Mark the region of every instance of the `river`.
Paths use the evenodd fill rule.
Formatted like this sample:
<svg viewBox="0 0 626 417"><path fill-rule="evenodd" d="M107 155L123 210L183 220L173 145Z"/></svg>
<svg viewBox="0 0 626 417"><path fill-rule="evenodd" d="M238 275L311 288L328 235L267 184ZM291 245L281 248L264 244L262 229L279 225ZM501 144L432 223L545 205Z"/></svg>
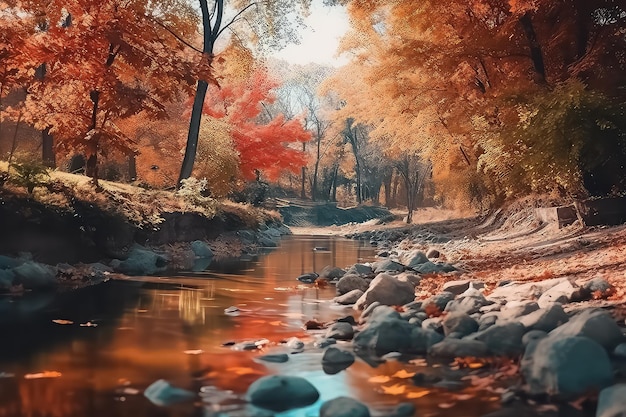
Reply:
<svg viewBox="0 0 626 417"><path fill-rule="evenodd" d="M295 278L302 273L321 270L326 265L345 267L356 262L374 260L375 249L364 242L332 237L288 236L277 249L252 260L212 264L207 271L197 274L109 282L72 293L28 295L20 298L0 297L0 417L133 417L242 416L255 415L238 400L253 381L264 375L276 373L302 376L314 384L321 394L321 400L310 407L274 414L278 417L317 417L321 402L341 395L356 398L368 405L375 416L386 416L399 401L415 402L421 416L480 416L497 408L499 397L495 395L480 398L416 386L409 376L417 372L427 373L432 368L419 359L412 362L391 360L374 367L359 359L348 369L332 375L326 374L321 367L322 350L309 347L316 333L302 330L306 320L329 321L355 312L328 302L334 295L334 288L317 288L299 283ZM196 392L217 392L221 395L235 397L218 406L213 404L210 396L170 407L157 406L142 395L144 389L158 379L164 379L176 386ZM288 363L270 364L257 360L259 355L284 349L281 341L297 336L309 344L303 353L291 354ZM232 342L255 341L267 338L269 342L263 351L237 351L228 346ZM227 315L224 310L232 306L239 308L240 315Z"/></svg>

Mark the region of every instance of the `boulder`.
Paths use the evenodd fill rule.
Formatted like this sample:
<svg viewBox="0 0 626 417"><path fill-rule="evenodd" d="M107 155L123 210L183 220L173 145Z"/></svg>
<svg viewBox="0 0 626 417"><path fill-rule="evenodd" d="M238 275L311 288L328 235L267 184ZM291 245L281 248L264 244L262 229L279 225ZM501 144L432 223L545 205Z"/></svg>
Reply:
<svg viewBox="0 0 626 417"><path fill-rule="evenodd" d="M544 308L554 303L558 303L565 304L569 303L580 290L579 286L575 286L570 280L566 280L547 290L541 295L537 301L539 307Z"/></svg>
<svg viewBox="0 0 626 417"><path fill-rule="evenodd" d="M352 274L347 273L338 280L336 287L337 295L342 295L347 293L356 289L360 290L364 292L369 288L369 284L367 280L358 275Z"/></svg>
<svg viewBox="0 0 626 417"><path fill-rule="evenodd" d="M613 356L623 359L626 358L626 343L620 343L620 344L616 346L613 352Z"/></svg>
<svg viewBox="0 0 626 417"><path fill-rule="evenodd" d="M442 341L444 338L442 334L435 331L418 327L413 326L410 336L410 350L406 353L422 354L426 354L430 350L432 346Z"/></svg>
<svg viewBox="0 0 626 417"><path fill-rule="evenodd" d="M523 352L522 338L525 332L525 328L522 324L513 322L502 324L496 324L484 330L465 337L465 339L482 341L486 344L490 352L499 356L517 356Z"/></svg>
<svg viewBox="0 0 626 417"><path fill-rule="evenodd" d="M457 269L453 266L447 263L435 263L428 261L412 269L422 274L444 273L456 271Z"/></svg>
<svg viewBox="0 0 626 417"><path fill-rule="evenodd" d="M596 277L585 283L584 283L582 287L587 296L587 298L592 296L595 298L605 298L613 292L614 288L607 280L601 277Z"/></svg>
<svg viewBox="0 0 626 417"><path fill-rule="evenodd" d="M319 417L370 417L370 413L368 407L358 401L348 397L339 397L323 403L320 409Z"/></svg>
<svg viewBox="0 0 626 417"><path fill-rule="evenodd" d="M439 258L441 254L440 253L437 249L432 248L428 250L428 251L426 254L427 258L431 259L434 258Z"/></svg>
<svg viewBox="0 0 626 417"><path fill-rule="evenodd" d="M464 313L470 315L479 312L480 308L490 303L482 296L466 296L450 301L445 307L444 311L452 313Z"/></svg>
<svg viewBox="0 0 626 417"><path fill-rule="evenodd" d="M201 258L213 258L213 252L206 242L198 240L191 242L191 249L196 257Z"/></svg>
<svg viewBox="0 0 626 417"><path fill-rule="evenodd" d="M465 313L453 313L446 315L443 320L443 326L444 334L447 336L452 333L459 333L461 338L477 331L479 326L478 322Z"/></svg>
<svg viewBox="0 0 626 417"><path fill-rule="evenodd" d="M145 248L139 245L133 245L126 259L122 261L116 260L112 261L111 265L115 270L128 275L132 275L136 276L141 275L151 275L164 270L168 262L167 258L151 250Z"/></svg>
<svg viewBox="0 0 626 417"><path fill-rule="evenodd" d="M0 292L6 291L10 290L13 285L14 280L15 278L15 274L10 270L6 270L0 269Z"/></svg>
<svg viewBox="0 0 626 417"><path fill-rule="evenodd" d="M328 328L325 337L328 338L332 338L336 340L351 340L354 335L354 331L352 325L348 323L344 322L336 322Z"/></svg>
<svg viewBox="0 0 626 417"><path fill-rule="evenodd" d="M626 384L621 383L611 386L602 390L599 395L598 404L596 411L596 417L626 417Z"/></svg>
<svg viewBox="0 0 626 417"><path fill-rule="evenodd" d="M416 409L415 405L411 403L405 402L397 405L392 412L393 413L389 416L392 417L411 417L415 415Z"/></svg>
<svg viewBox="0 0 626 417"><path fill-rule="evenodd" d="M551 288L565 282L569 282L569 278L554 278L536 282L518 283L520 282L506 282L494 289L489 296L490 299L497 300L505 300L509 302L517 300L522 300L537 299L545 292Z"/></svg>
<svg viewBox="0 0 626 417"><path fill-rule="evenodd" d="M331 281L333 280L337 280L344 276L347 272L341 268L335 266L335 267L328 265L322 269L322 270L319 275L322 278L327 279Z"/></svg>
<svg viewBox="0 0 626 417"><path fill-rule="evenodd" d="M376 301L372 303L362 311L360 316L359 319L359 323L361 324L366 322L372 314L377 308L382 306L383 305L379 302ZM398 312L392 309L390 310L392 310L396 313L398 318L400 318L400 316Z"/></svg>
<svg viewBox="0 0 626 417"><path fill-rule="evenodd" d="M528 389L531 395L538 395L542 394L557 395L564 399L571 399L592 390L601 389L611 384L613 379L613 372L608 355L601 345L587 337L573 336L556 337L550 336L533 343L529 343L521 363L521 371L528 385Z"/></svg>
<svg viewBox="0 0 626 417"><path fill-rule="evenodd" d="M284 363L288 361L290 356L284 353L282 354L271 354L259 356L256 358L261 361L273 363Z"/></svg>
<svg viewBox="0 0 626 417"><path fill-rule="evenodd" d="M427 314L432 315L437 315L443 312L446 308L447 304L455 298L454 294L450 292L441 292L441 293L434 295L427 299L422 302L422 308Z"/></svg>
<svg viewBox="0 0 626 417"><path fill-rule="evenodd" d="M464 280L453 280L445 283L442 288L443 291L451 292L455 295L461 294L470 288L470 284L474 288L484 288L484 283L480 281Z"/></svg>
<svg viewBox="0 0 626 417"><path fill-rule="evenodd" d="M442 334L444 333L443 324L443 318L441 317L434 317L423 320L421 326L424 329L432 330Z"/></svg>
<svg viewBox="0 0 626 417"><path fill-rule="evenodd" d="M373 263L374 273L378 274L386 272L401 272L405 270L404 265L394 261L388 259L381 261Z"/></svg>
<svg viewBox="0 0 626 417"><path fill-rule="evenodd" d="M193 392L173 386L168 382L162 379L156 381L146 388L143 395L154 404L160 406L167 406L191 400L197 396Z"/></svg>
<svg viewBox="0 0 626 417"><path fill-rule="evenodd" d="M326 374L333 375L347 368L352 365L355 361L354 355L350 352L332 347L329 347L324 353L322 359L322 365L323 369Z"/></svg>
<svg viewBox="0 0 626 417"><path fill-rule="evenodd" d="M58 283L56 276L56 269L48 265L41 264L33 261L27 261L22 264L12 269L14 276L13 284L17 285L21 284L25 289L38 290L54 288Z"/></svg>
<svg viewBox="0 0 626 417"><path fill-rule="evenodd" d="M0 270L12 269L22 264L24 262L21 260L2 255L0 255Z"/></svg>
<svg viewBox="0 0 626 417"><path fill-rule="evenodd" d="M614 348L625 340L623 335L619 326L607 312L600 310L589 309L582 311L574 316L566 323L550 332L551 337L561 338L569 336L584 336L595 341L605 348L608 352L612 352Z"/></svg>
<svg viewBox="0 0 626 417"><path fill-rule="evenodd" d="M369 277L373 275L374 271L372 270L371 266L364 264L363 264L358 263L353 265L348 269L347 274L353 274L361 276Z"/></svg>
<svg viewBox="0 0 626 417"><path fill-rule="evenodd" d="M388 274L383 273L378 275L370 284L368 289L357 302L354 307L355 309L362 310L373 302L377 301L385 305L403 305L415 300L415 287L409 282L400 280Z"/></svg>
<svg viewBox="0 0 626 417"><path fill-rule="evenodd" d="M532 343L534 343L548 336L548 333L542 330L531 330L524 334L522 338L522 343L524 347L525 348Z"/></svg>
<svg viewBox="0 0 626 417"><path fill-rule="evenodd" d="M427 262L428 262L428 258L425 253L419 250L413 250L402 257L402 262L407 268L414 269Z"/></svg>
<svg viewBox="0 0 626 417"><path fill-rule="evenodd" d="M483 341L463 339L445 338L444 340L434 345L428 350L428 354L434 357L450 359L457 357L485 357L490 355L489 349Z"/></svg>
<svg viewBox="0 0 626 417"><path fill-rule="evenodd" d="M502 307L500 311L499 320L503 322L506 321L515 320L520 317L531 313L538 310L540 308L536 301L524 300L522 301L513 301L509 302Z"/></svg>
<svg viewBox="0 0 626 417"><path fill-rule="evenodd" d="M349 305L354 304L362 297L364 293L362 290L358 289L354 289L354 290L340 296L334 298L333 301L336 303L344 305Z"/></svg>
<svg viewBox="0 0 626 417"><path fill-rule="evenodd" d="M269 229L258 232L256 238L256 242L259 246L269 248L279 247L278 246L280 242L280 235L272 231L276 229Z"/></svg>
<svg viewBox="0 0 626 417"><path fill-rule="evenodd" d="M520 318L519 322L525 326L527 330L541 330L545 332L549 332L565 323L569 321L569 316L564 311L560 303L554 303L546 307L542 308Z"/></svg>
<svg viewBox="0 0 626 417"><path fill-rule="evenodd" d="M246 395L246 399L254 405L263 408L274 411L279 412L310 405L316 402L319 398L319 393L315 387L305 379L297 376L285 376L274 375L262 377L249 386Z"/></svg>

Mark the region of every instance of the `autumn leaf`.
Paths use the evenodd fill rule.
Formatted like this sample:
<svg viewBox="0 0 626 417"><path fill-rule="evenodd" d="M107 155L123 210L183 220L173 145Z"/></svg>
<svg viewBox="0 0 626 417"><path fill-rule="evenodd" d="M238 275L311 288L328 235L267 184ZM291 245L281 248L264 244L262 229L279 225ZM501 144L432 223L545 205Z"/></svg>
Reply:
<svg viewBox="0 0 626 417"><path fill-rule="evenodd" d="M368 382L375 383L385 383L390 381L391 379L389 376L381 375L377 376L371 377L368 379Z"/></svg>
<svg viewBox="0 0 626 417"><path fill-rule="evenodd" d="M406 398L409 399L416 399L421 398L431 393L432 392L428 390L424 390L424 391L411 392L407 393Z"/></svg>
<svg viewBox="0 0 626 417"><path fill-rule="evenodd" d="M55 319L51 322L61 325L70 325L74 323L73 321L62 319Z"/></svg>
<svg viewBox="0 0 626 417"><path fill-rule="evenodd" d="M43 372L27 374L23 375L25 379L33 379L52 378L57 378L62 376L61 372L55 371L43 371Z"/></svg>
<svg viewBox="0 0 626 417"><path fill-rule="evenodd" d="M384 394L393 395L399 395L404 394L406 390L406 385L396 384L395 385L389 386L383 386L381 387Z"/></svg>
<svg viewBox="0 0 626 417"><path fill-rule="evenodd" d="M413 377L416 373L414 372L409 372L403 369L403 370L398 371L391 377L405 379Z"/></svg>

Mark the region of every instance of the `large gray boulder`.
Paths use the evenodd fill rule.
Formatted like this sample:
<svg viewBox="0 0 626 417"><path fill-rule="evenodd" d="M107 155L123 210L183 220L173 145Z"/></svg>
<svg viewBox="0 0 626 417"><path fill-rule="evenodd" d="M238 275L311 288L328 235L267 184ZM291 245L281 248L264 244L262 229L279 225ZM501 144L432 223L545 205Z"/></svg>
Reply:
<svg viewBox="0 0 626 417"><path fill-rule="evenodd" d="M332 375L337 373L351 366L355 361L355 357L353 353L333 347L329 347L324 353L322 359L322 366L325 373Z"/></svg>
<svg viewBox="0 0 626 417"><path fill-rule="evenodd" d="M515 322L496 324L480 332L469 335L464 339L484 341L492 354L500 356L516 356L522 353L523 349L522 338L526 330L524 326L520 323Z"/></svg>
<svg viewBox="0 0 626 417"><path fill-rule="evenodd" d="M626 417L626 384L617 384L604 389L600 393L596 413L596 417Z"/></svg>
<svg viewBox="0 0 626 417"><path fill-rule="evenodd" d="M507 321L514 320L538 310L540 308L537 302L529 300L525 300L521 301L514 301L508 302L501 308L499 316L499 321Z"/></svg>
<svg viewBox="0 0 626 417"><path fill-rule="evenodd" d="M364 292L369 288L369 284L367 280L358 275L352 274L346 274L340 278L336 285L337 295L342 295L354 290L358 289Z"/></svg>
<svg viewBox="0 0 626 417"><path fill-rule="evenodd" d="M445 310L446 312L455 313L464 313L470 315L476 313L478 313L481 307L491 304L492 303L488 301L482 296L466 296L464 297L460 297L456 299L451 301L446 305Z"/></svg>
<svg viewBox="0 0 626 417"><path fill-rule="evenodd" d="M489 298L495 300L504 300L508 302L516 300L526 300L539 298L543 293L556 286L564 282L569 282L569 278L554 278L536 282L527 282L525 283L513 282L497 287L490 293Z"/></svg>
<svg viewBox="0 0 626 417"><path fill-rule="evenodd" d="M111 266L117 271L129 275L139 276L140 275L152 275L165 269L169 261L166 257L139 245L134 245L129 252L127 259L122 261L114 260L111 262Z"/></svg>
<svg viewBox="0 0 626 417"><path fill-rule="evenodd" d="M444 273L456 271L455 267L447 263L434 263L430 261L425 262L425 263L418 265L413 269L417 272L423 274Z"/></svg>
<svg viewBox="0 0 626 417"><path fill-rule="evenodd" d="M334 298L333 301L336 303L343 305L349 305L354 304L363 296L364 292L358 288L340 296Z"/></svg>
<svg viewBox="0 0 626 417"><path fill-rule="evenodd" d="M370 417L370 413L368 407L358 401L348 397L339 397L328 401L323 404L320 409L320 417Z"/></svg>
<svg viewBox="0 0 626 417"><path fill-rule="evenodd" d="M556 395L567 400L583 394L591 390L601 389L611 384L613 379L613 372L607 352L596 342L586 337L572 336L558 337L550 336L528 345L521 364L521 371L527 383L530 394L535 395L543 394Z"/></svg>
<svg viewBox="0 0 626 417"><path fill-rule="evenodd" d="M346 274L346 272L344 269L334 266L326 265L322 270L319 275L322 278L328 279L329 281L338 280Z"/></svg>
<svg viewBox="0 0 626 417"><path fill-rule="evenodd" d="M423 301L422 305L422 309L427 313L431 315L434 313L440 313L444 311L448 303L456 297L453 293L444 291L430 297Z"/></svg>
<svg viewBox="0 0 626 417"><path fill-rule="evenodd" d="M425 263L429 261L429 260L425 253L419 250L414 250L409 252L402 257L401 261L407 268L414 269Z"/></svg>
<svg viewBox="0 0 626 417"><path fill-rule="evenodd" d="M588 309L581 312L574 316L566 323L550 332L551 337L561 338L571 336L584 336L595 341L605 348L608 352L612 352L616 346L625 341L625 339L620 328L613 318L607 312L600 310Z"/></svg>
<svg viewBox="0 0 626 417"><path fill-rule="evenodd" d="M556 302L563 304L569 303L578 292L579 294L580 288L574 285L571 281L566 280L543 292L537 301L538 304L542 309Z"/></svg>
<svg viewBox="0 0 626 417"><path fill-rule="evenodd" d="M415 287L411 282L394 277L385 273L381 273L371 282L367 290L356 303L354 308L358 310L362 310L372 303L377 301L385 305L403 305L415 300Z"/></svg>
<svg viewBox="0 0 626 417"><path fill-rule="evenodd" d="M336 322L329 327L325 335L326 338L332 338L336 340L351 340L354 335L354 331L352 325L346 322Z"/></svg>
<svg viewBox="0 0 626 417"><path fill-rule="evenodd" d="M445 338L444 340L434 345L428 350L428 354L434 357L450 359L457 357L485 357L490 355L489 349L483 341L463 339Z"/></svg>
<svg viewBox="0 0 626 417"><path fill-rule="evenodd" d="M470 284L474 288L484 288L484 283L480 281L464 280L454 280L446 282L443 286L441 290L450 292L456 295L460 295L461 294L470 288Z"/></svg>
<svg viewBox="0 0 626 417"><path fill-rule="evenodd" d="M375 273L374 272L371 266L364 264L363 264L358 263L353 265L348 269L347 274L353 274L367 277L371 276Z"/></svg>
<svg viewBox="0 0 626 417"><path fill-rule="evenodd" d="M445 316L443 320L443 326L444 334L447 336L452 333L456 333L463 337L475 332L478 330L479 325L477 321L468 315L464 313L452 313Z"/></svg>
<svg viewBox="0 0 626 417"><path fill-rule="evenodd" d="M38 290L54 288L58 283L56 276L56 269L50 266L31 261L28 261L12 269L14 276L13 284L16 285L22 284L25 289Z"/></svg>
<svg viewBox="0 0 626 417"><path fill-rule="evenodd" d="M213 252L206 242L197 240L190 243L191 249L196 257L201 258L213 258Z"/></svg>
<svg viewBox="0 0 626 417"><path fill-rule="evenodd" d="M246 393L246 399L254 405L259 407L278 412L280 412L313 404L319 399L319 393L315 387L305 379L297 376L285 376L273 375L262 377L251 384Z"/></svg>
<svg viewBox="0 0 626 417"><path fill-rule="evenodd" d="M545 332L549 332L563 324L569 321L569 316L564 311L560 303L555 303L543 308L542 308L520 318L519 322L525 326L527 330L541 330Z"/></svg>
<svg viewBox="0 0 626 417"><path fill-rule="evenodd" d="M388 259L376 262L372 265L376 274L387 272L401 272L405 270L405 266L397 262Z"/></svg>

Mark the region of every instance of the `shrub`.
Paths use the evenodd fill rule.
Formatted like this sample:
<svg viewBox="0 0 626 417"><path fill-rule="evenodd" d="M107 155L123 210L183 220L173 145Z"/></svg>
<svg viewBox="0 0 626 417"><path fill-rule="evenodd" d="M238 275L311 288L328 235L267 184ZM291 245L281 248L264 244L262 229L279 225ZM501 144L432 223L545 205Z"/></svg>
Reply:
<svg viewBox="0 0 626 417"><path fill-rule="evenodd" d="M39 161L29 160L23 160L11 164L11 168L15 169L15 174L10 177L11 182L19 186L27 187L26 188L29 194L33 193L35 187L44 185L48 182L49 176L48 168Z"/></svg>

